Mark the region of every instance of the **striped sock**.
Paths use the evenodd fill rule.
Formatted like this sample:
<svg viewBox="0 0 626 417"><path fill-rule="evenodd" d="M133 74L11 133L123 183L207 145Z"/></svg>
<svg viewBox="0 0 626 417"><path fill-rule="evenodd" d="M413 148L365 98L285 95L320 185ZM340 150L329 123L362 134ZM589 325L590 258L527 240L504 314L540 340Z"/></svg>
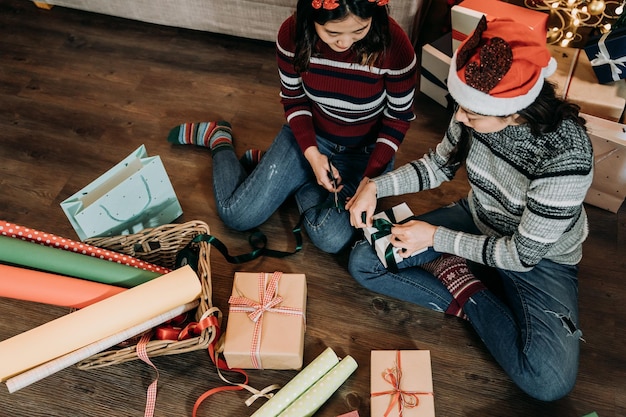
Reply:
<svg viewBox="0 0 626 417"><path fill-rule="evenodd" d="M248 149L239 160L241 164L244 168L249 175L256 167L264 154L264 152L258 149Z"/></svg>
<svg viewBox="0 0 626 417"><path fill-rule="evenodd" d="M174 128L169 132L167 140L171 143L178 144L190 144L207 147L214 153L218 147L225 146L233 146L232 140L231 125L225 121L212 122L184 123Z"/></svg>
<svg viewBox="0 0 626 417"><path fill-rule="evenodd" d="M457 256L445 254L439 258L429 263L421 266L425 269L430 272L441 281L450 292L454 299L446 311L446 313L460 317L464 317L465 315L462 309L465 304L470 297L480 291L486 289L485 285L477 278L473 275L469 268L465 259Z"/></svg>

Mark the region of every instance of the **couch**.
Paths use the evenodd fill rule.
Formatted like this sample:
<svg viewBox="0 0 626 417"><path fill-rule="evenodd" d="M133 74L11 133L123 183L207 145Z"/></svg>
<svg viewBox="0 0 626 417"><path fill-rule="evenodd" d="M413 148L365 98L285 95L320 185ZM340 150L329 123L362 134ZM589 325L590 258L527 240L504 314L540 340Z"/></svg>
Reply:
<svg viewBox="0 0 626 417"><path fill-rule="evenodd" d="M296 0L115 0L39 0L34 3L40 7L47 8L54 5L158 24L267 41L274 41L279 26L295 9ZM389 4L391 14L405 30L416 46L421 25L431 0L391 0Z"/></svg>

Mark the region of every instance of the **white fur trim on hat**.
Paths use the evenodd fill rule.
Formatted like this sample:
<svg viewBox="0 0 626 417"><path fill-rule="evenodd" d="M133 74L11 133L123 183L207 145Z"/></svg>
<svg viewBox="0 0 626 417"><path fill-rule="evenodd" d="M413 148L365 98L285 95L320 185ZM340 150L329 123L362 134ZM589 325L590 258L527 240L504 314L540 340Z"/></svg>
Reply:
<svg viewBox="0 0 626 417"><path fill-rule="evenodd" d="M539 94L543 86L544 79L553 74L556 69L556 60L551 57L547 66L542 69L542 75L531 89L526 94L514 97L504 98L494 97L488 94L473 88L462 82L457 73L456 62L457 52L455 51L452 58L448 76L447 85L449 92L454 100L463 108L482 115L495 116L506 116L514 114L532 104Z"/></svg>

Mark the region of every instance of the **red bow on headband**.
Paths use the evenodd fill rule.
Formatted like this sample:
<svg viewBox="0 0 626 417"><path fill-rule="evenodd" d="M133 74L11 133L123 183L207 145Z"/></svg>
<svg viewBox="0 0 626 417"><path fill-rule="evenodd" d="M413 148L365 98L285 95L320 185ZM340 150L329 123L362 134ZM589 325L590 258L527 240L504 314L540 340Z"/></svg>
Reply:
<svg viewBox="0 0 626 417"><path fill-rule="evenodd" d="M314 9L318 9L322 8L328 10L332 10L339 7L337 0L312 0L312 6ZM367 0L370 2L375 2L379 6L383 6L389 3L389 0Z"/></svg>
<svg viewBox="0 0 626 417"><path fill-rule="evenodd" d="M316 9L324 8L324 9L328 10L332 10L338 7L339 7L339 5L336 0L313 0L312 3L312 7Z"/></svg>

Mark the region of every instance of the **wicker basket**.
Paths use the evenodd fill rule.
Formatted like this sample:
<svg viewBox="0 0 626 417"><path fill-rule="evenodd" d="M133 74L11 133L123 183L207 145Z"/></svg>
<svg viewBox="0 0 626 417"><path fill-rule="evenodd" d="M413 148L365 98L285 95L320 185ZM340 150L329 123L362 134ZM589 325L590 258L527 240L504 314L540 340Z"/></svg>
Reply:
<svg viewBox="0 0 626 417"><path fill-rule="evenodd" d="M209 234L209 228L206 223L199 221L191 221L181 224L170 224L144 230L136 234L99 238L93 238L86 241L91 245L104 248L129 255L158 265L172 269L175 263L177 253L189 244L194 237L200 234ZM209 344L213 342L219 332L213 327L208 327L202 331L199 336L179 341L155 340L149 341L146 350L150 357L183 353L207 348ZM220 325L222 317L221 311L212 305L212 290L210 262L210 244L200 241L199 246L198 276L201 282L202 290L201 298L195 313L195 320L212 315L216 316ZM136 345L105 351L94 355L78 363L78 369L92 369L121 363L137 359Z"/></svg>

